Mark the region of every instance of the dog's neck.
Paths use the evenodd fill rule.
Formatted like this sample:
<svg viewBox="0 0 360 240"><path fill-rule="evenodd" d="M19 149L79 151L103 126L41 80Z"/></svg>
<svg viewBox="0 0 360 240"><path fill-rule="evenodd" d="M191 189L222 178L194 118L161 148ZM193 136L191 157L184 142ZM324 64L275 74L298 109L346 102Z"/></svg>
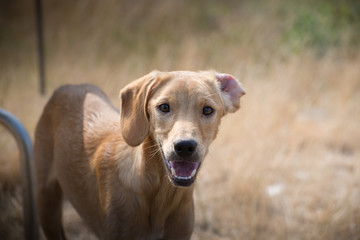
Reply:
<svg viewBox="0 0 360 240"><path fill-rule="evenodd" d="M192 204L193 186L187 187L175 187L171 182L168 176L162 157L161 152L153 137L147 136L143 144L135 148L134 151L141 151L141 154L135 154L142 157L136 158L134 163L137 169L137 174L143 175L138 179L142 179L141 182L138 182L143 190L142 196L144 196L143 200L145 200L141 205L149 209L142 212L148 212L149 215L147 219L150 220L150 225L155 223L159 226L151 226L154 228L163 228L163 225L169 215L175 210L181 207L181 205Z"/></svg>

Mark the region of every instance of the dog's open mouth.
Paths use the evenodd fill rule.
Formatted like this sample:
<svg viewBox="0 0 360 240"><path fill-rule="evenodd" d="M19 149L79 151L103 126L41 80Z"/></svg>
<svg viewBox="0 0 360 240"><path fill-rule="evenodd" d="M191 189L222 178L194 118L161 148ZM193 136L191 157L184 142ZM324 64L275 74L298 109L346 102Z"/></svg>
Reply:
<svg viewBox="0 0 360 240"><path fill-rule="evenodd" d="M186 187L191 185L195 181L198 170L200 168L201 162L183 161L169 161L162 153L164 161L168 171L169 176L174 185Z"/></svg>

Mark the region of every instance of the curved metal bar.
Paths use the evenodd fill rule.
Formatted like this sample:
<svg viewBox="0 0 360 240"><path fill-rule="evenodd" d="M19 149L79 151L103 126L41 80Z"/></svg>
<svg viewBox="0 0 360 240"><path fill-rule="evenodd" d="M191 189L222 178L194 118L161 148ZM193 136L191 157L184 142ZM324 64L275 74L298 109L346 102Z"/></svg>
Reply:
<svg viewBox="0 0 360 240"><path fill-rule="evenodd" d="M0 109L0 124L4 125L11 133L14 137L18 145L20 151L21 171L21 178L23 198L24 229L25 239L28 240L33 240L39 239L39 233L37 215L35 198L34 191L34 171L33 152L32 143L30 138L26 130L19 120L10 113L4 109Z"/></svg>

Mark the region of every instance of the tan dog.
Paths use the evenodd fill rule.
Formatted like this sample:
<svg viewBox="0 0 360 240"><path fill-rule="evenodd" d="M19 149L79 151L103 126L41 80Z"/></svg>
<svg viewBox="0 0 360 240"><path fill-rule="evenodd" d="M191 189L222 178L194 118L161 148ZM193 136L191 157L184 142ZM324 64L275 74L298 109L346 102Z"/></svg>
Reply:
<svg viewBox="0 0 360 240"><path fill-rule="evenodd" d="M102 91L92 85L63 86L56 90L46 106L37 126L35 137L35 157L37 173L37 191L39 214L43 230L48 239L65 239L62 223L62 193L66 196L85 222L100 239L190 239L194 226L193 183L210 144L216 137L221 118L227 113L236 111L240 106L240 98L245 92L236 79L229 75L212 72L174 72L164 73L155 71L126 86L120 93L121 103L121 114L116 110Z"/></svg>

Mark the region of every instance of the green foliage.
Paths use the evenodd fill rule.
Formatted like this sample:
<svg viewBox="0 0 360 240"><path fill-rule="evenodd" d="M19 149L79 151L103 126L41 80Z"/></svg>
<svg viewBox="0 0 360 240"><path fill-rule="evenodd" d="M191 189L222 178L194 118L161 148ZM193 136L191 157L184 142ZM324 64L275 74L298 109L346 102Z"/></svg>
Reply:
<svg viewBox="0 0 360 240"><path fill-rule="evenodd" d="M300 51L307 47L314 48L318 50L323 51L331 47L339 47L349 45L354 47L360 43L360 2L356 1L339 1L334 0L330 1L307 1L300 4L298 3L292 2L288 6L288 11L292 14L294 14L292 24L284 31L282 40L294 51Z"/></svg>

